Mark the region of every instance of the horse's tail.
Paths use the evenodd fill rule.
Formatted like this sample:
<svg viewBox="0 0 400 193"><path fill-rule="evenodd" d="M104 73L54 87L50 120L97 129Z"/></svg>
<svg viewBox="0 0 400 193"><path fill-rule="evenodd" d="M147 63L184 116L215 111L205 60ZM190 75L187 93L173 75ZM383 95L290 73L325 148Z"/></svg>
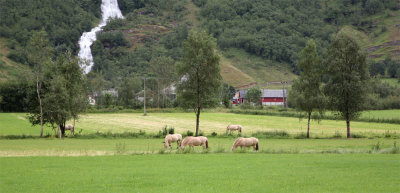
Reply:
<svg viewBox="0 0 400 193"><path fill-rule="evenodd" d="M205 143L206 145L206 149L208 149L208 139L206 139Z"/></svg>
<svg viewBox="0 0 400 193"><path fill-rule="evenodd" d="M258 151L259 149L259 143L257 141L255 150Z"/></svg>

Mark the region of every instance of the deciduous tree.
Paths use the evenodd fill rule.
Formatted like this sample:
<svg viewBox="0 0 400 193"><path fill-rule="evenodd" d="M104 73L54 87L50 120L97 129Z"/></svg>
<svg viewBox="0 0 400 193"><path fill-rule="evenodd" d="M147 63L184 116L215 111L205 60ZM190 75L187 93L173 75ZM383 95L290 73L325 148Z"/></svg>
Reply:
<svg viewBox="0 0 400 193"><path fill-rule="evenodd" d="M210 35L205 32L191 32L183 44L185 53L182 61L177 66L177 73L180 79L177 89L178 89L177 95L179 103L183 108L193 109L196 114L196 136L198 135L199 127L199 121L201 109L213 107L219 103L220 90L222 78L220 74L220 68L219 61L220 59L215 50L216 48L216 40Z"/></svg>
<svg viewBox="0 0 400 193"><path fill-rule="evenodd" d="M251 102L257 105L261 105L261 94L262 96L261 90L257 87L253 87L249 89L246 94L246 98Z"/></svg>
<svg viewBox="0 0 400 193"><path fill-rule="evenodd" d="M358 117L363 109L368 93L368 83L369 79L368 68L366 60L366 54L362 52L362 51L355 39L343 33L339 33L331 43L326 60L326 69L329 80L324 89L325 93L328 98L329 106L331 110L336 111L338 115L346 120L347 130L347 138L351 138L350 127L350 121Z"/></svg>
<svg viewBox="0 0 400 193"><path fill-rule="evenodd" d="M313 40L309 40L306 46L300 54L299 59L298 65L300 69L300 75L298 79L294 83L292 87L292 91L290 93L291 98L294 105L298 110L306 112L308 116L307 138L309 138L310 123L311 115L314 110L318 110L321 115L324 108L324 98L321 89L321 81L322 75L320 66L320 59L319 59L315 43Z"/></svg>
<svg viewBox="0 0 400 193"><path fill-rule="evenodd" d="M85 78L84 77L83 72L78 63L78 59L69 52L58 56L57 61L46 63L43 69L43 87L42 91L43 109L43 123L51 124L53 128L57 125L60 129L63 137L65 133L65 123L70 119L77 119L79 114L85 111L88 101L84 87ZM33 108L28 110L30 111L29 120L34 124L38 124L38 113L37 108Z"/></svg>
<svg viewBox="0 0 400 193"><path fill-rule="evenodd" d="M40 116L41 130L40 135L42 138L43 134L43 107L41 94L42 84L42 75L41 77L43 63L47 62L48 63L51 59L52 54L48 39L47 38L47 33L42 29L41 31L35 32L34 32L29 41L27 47L27 55L30 63L32 63L34 67L34 72L35 76L37 97L39 102Z"/></svg>

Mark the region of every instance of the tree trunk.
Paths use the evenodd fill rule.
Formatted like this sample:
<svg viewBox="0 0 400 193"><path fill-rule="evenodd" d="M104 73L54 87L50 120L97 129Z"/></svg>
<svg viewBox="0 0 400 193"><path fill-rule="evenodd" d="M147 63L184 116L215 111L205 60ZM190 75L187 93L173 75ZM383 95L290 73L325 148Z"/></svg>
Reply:
<svg viewBox="0 0 400 193"><path fill-rule="evenodd" d="M347 130L347 138L351 138L350 129L350 121L348 117L346 118Z"/></svg>
<svg viewBox="0 0 400 193"><path fill-rule="evenodd" d="M60 131L61 131L60 138L63 138L65 135L65 121L59 125Z"/></svg>
<svg viewBox="0 0 400 193"><path fill-rule="evenodd" d="M197 137L198 136L199 126L199 122L200 112L201 108L199 107L197 108L196 119L196 132L195 136Z"/></svg>
<svg viewBox="0 0 400 193"><path fill-rule="evenodd" d="M39 73L36 74L37 91L38 98L40 107L40 116L41 126L41 130L40 137L43 137L43 116L42 103L40 95L39 80Z"/></svg>
<svg viewBox="0 0 400 193"><path fill-rule="evenodd" d="M309 136L310 124L311 112L308 112L308 121L307 134L307 138L309 138Z"/></svg>

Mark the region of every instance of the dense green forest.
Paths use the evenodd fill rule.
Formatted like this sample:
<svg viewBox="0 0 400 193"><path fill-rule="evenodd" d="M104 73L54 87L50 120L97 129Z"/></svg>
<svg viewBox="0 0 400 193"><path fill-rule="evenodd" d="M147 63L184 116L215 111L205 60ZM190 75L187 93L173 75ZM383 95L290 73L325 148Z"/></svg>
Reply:
<svg viewBox="0 0 400 193"><path fill-rule="evenodd" d="M11 50L7 57L17 62L25 64L30 64L25 53L25 48L29 39L34 31L38 31L44 29L49 35L49 39L54 49L56 55L69 50L77 53L79 47L77 43L80 37L84 31L89 31L93 26L101 15L99 8L102 0L37 0L33 1L27 0L0 0L0 36L8 39L8 46Z"/></svg>
<svg viewBox="0 0 400 193"><path fill-rule="evenodd" d="M167 61L170 70L174 71L174 65L181 60L183 52L182 44L191 30L205 30L213 35L217 41L217 51L221 56L222 74L226 83L239 88L243 85L257 84L262 87L264 82L271 81L292 80L299 72L297 65L298 55L310 38L316 42L318 54L323 57L336 32L345 31L358 39L361 47L369 53L370 74L375 77L400 78L400 68L398 52L400 38L399 27L399 2L395 0L273 0L173 0L166 2L158 0L118 0L119 6L126 18L111 20L97 36L97 40L92 46L92 53L94 57L94 65L91 72L87 75L87 92L92 93L113 88L119 91L120 96L105 95L100 101L106 101L107 105L114 104L137 109L141 104L132 99L143 89L143 77L148 77L146 84L153 94L159 97L162 87L176 80L174 74L160 73L154 67L160 61ZM10 74L21 77L23 67L31 65L25 49L32 33L43 29L47 32L54 59L68 49L76 55L79 47L77 42L84 31L88 31L97 24L101 15L100 8L101 0L0 0L0 25L1 61L0 66L1 74L0 80L12 79ZM375 95L390 101L381 104L382 108L390 108L392 103L398 99L400 92L394 85L377 81L373 84ZM173 105L172 101L166 101L162 106ZM153 101L155 107L160 105L159 99ZM382 100L374 100L370 104L383 103ZM14 70L10 70L13 66L18 66Z"/></svg>

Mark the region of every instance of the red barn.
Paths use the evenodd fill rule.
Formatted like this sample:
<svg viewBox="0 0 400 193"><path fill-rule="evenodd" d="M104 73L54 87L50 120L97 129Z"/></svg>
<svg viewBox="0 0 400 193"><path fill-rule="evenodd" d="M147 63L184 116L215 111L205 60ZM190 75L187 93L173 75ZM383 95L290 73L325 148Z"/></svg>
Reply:
<svg viewBox="0 0 400 193"><path fill-rule="evenodd" d="M261 92L262 92L261 101L263 105L282 105L284 104L283 101L287 102L287 91L286 89L282 90L283 89L278 90L266 89L262 89ZM247 100L245 97L247 90L239 90L235 95L233 98L232 103L233 104L242 104Z"/></svg>
<svg viewBox="0 0 400 193"><path fill-rule="evenodd" d="M262 89L262 104L265 105L284 105L284 101L286 104L287 100L287 90L285 89L276 90L266 89Z"/></svg>

